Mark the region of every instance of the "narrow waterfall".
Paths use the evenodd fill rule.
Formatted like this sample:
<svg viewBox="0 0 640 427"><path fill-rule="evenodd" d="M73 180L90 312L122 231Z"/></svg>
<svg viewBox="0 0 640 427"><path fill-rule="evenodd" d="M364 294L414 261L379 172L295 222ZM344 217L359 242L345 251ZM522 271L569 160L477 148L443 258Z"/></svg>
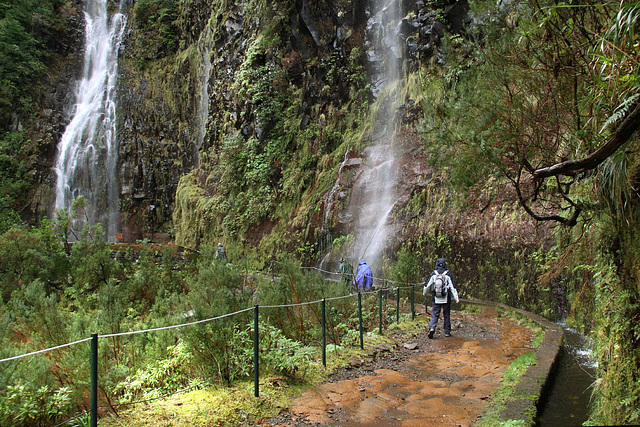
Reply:
<svg viewBox="0 0 640 427"><path fill-rule="evenodd" d="M402 74L401 75L403 48L396 28L402 18L399 0L374 0L372 7L373 15L370 19L369 27L373 29L372 40L374 47L369 52L370 58L374 56L379 67L372 71L376 96L381 104L372 138L372 144L364 152L364 160L359 183L353 187L351 198L360 201L356 212L355 239L351 254L359 259L363 258L375 268L382 260L383 251L390 245L395 229L389 218L399 197L396 190L399 173L395 143L395 129L393 105Z"/></svg>
<svg viewBox="0 0 640 427"><path fill-rule="evenodd" d="M119 12L109 16L107 12L107 0L87 0L85 7L85 51L82 77L76 84L75 102L70 121L58 145L58 157L55 169L57 174L56 203L56 210L69 209L73 201L81 195L87 199L86 215L75 224L77 229L84 223L92 224L102 223L109 241L113 241L120 226L117 131L116 126L116 103L115 94L118 52L126 24L126 17Z"/></svg>
<svg viewBox="0 0 640 427"><path fill-rule="evenodd" d="M211 67L210 49L206 37L202 37L205 40L201 40L202 47L200 48L202 57L202 72L200 97L198 107L198 128L197 139L194 148L194 164L196 168L200 168L200 157L199 153L204 141L206 134L206 130L209 108L209 94L208 90ZM203 34L208 34L206 30Z"/></svg>

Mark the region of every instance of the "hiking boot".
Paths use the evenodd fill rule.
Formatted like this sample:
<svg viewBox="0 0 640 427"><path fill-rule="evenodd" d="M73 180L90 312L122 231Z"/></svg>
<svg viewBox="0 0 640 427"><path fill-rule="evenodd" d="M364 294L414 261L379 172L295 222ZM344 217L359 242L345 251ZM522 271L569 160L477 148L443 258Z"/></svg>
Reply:
<svg viewBox="0 0 640 427"><path fill-rule="evenodd" d="M428 338L431 339L433 339L434 334L435 330L434 329L430 329L428 334Z"/></svg>
<svg viewBox="0 0 640 427"><path fill-rule="evenodd" d="M445 337L451 337L451 333L445 333Z"/></svg>

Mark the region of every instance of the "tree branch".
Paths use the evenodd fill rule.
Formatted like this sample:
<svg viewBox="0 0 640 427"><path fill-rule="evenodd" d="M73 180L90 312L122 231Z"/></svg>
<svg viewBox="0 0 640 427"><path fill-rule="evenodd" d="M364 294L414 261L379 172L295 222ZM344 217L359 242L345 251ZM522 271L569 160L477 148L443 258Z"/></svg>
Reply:
<svg viewBox="0 0 640 427"><path fill-rule="evenodd" d="M630 139L634 132L640 128L640 102L636 102L632 110L618 127L613 135L605 144L592 154L582 159L565 161L551 166L537 169L532 172L533 177L537 180L553 176L562 175L571 175L596 168L600 164L609 157L621 146Z"/></svg>
<svg viewBox="0 0 640 427"><path fill-rule="evenodd" d="M521 170L518 174L517 180L511 179L513 185L516 191L517 197L520 204L527 213L533 218L538 221L555 221L567 226L571 227L577 224L577 220L582 210L572 202L571 204L574 209L572 216L568 218L558 215L539 215L533 211L522 194L520 187L520 182Z"/></svg>

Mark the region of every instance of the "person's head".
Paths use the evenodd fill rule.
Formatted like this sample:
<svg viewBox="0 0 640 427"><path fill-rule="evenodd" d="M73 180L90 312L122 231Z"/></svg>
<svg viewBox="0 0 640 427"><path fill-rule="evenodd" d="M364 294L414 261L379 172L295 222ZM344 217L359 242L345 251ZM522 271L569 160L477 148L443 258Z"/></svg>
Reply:
<svg viewBox="0 0 640 427"><path fill-rule="evenodd" d="M221 242L219 242L218 245L219 247L223 246Z"/></svg>
<svg viewBox="0 0 640 427"><path fill-rule="evenodd" d="M344 262L344 257L341 257L340 261L341 263Z"/></svg>
<svg viewBox="0 0 640 427"><path fill-rule="evenodd" d="M363 258L360 263L361 264L366 264L366 262L364 258Z"/></svg>
<svg viewBox="0 0 640 427"><path fill-rule="evenodd" d="M447 269L446 260L445 258L438 258L436 261L436 269L441 269L445 270Z"/></svg>

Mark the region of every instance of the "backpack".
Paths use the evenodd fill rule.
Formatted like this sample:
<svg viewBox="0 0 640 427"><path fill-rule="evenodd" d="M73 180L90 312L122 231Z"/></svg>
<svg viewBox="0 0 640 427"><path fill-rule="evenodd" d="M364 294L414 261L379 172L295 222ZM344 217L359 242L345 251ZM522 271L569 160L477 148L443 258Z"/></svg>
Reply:
<svg viewBox="0 0 640 427"><path fill-rule="evenodd" d="M433 287L436 298L446 298L447 294L447 287L446 276L448 272L447 270L441 274L436 271L434 271L435 274L434 285Z"/></svg>

